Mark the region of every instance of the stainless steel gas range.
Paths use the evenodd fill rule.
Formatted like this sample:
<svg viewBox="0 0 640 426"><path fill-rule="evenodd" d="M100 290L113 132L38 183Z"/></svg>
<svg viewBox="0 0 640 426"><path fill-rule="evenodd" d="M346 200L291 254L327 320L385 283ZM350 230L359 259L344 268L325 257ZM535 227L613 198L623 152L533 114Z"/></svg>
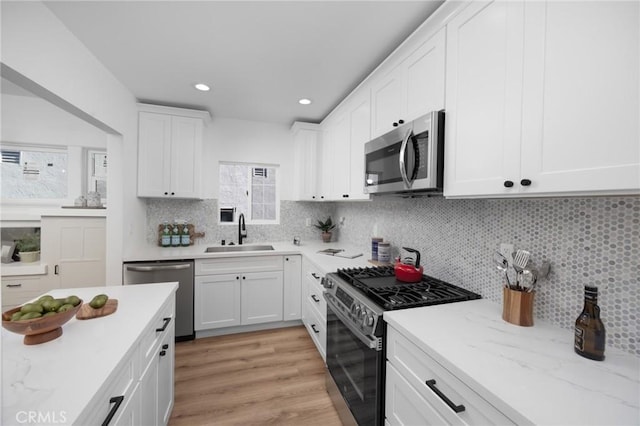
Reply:
<svg viewBox="0 0 640 426"><path fill-rule="evenodd" d="M327 302L327 388L344 424L384 425L384 384L386 351L385 346L385 335L386 327L383 321L384 310L402 309L478 299L480 295L425 275L418 283L404 283L396 280L393 267L379 267L343 269L327 275L324 283L325 289L324 296Z"/></svg>

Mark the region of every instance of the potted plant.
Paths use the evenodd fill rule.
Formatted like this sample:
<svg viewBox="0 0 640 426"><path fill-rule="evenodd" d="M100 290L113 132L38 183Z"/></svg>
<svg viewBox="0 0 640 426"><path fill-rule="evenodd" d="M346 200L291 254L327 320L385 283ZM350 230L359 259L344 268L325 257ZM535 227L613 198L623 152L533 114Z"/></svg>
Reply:
<svg viewBox="0 0 640 426"><path fill-rule="evenodd" d="M318 224L314 225L314 226L322 231L322 238L323 242L327 243L331 241L332 235L332 234L331 230L335 228L335 224L333 224L331 217L328 217L326 221L324 222L320 220L318 220Z"/></svg>
<svg viewBox="0 0 640 426"><path fill-rule="evenodd" d="M30 233L25 235L20 239L16 243L16 247L20 256L20 262L34 262L39 260L40 250L40 235L36 233Z"/></svg>

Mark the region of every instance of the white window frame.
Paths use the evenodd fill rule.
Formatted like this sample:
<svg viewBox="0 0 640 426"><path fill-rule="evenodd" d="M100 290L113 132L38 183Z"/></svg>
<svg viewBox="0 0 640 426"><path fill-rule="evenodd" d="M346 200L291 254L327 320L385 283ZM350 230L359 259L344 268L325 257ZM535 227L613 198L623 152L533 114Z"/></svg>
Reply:
<svg viewBox="0 0 640 426"><path fill-rule="evenodd" d="M248 225L280 225L280 206L281 180L280 165L276 164L235 162L228 161L230 162L220 162L219 165L240 165L247 166L248 180L248 188L246 188L248 196L248 212L243 212L238 209L235 214L234 222L220 222L220 212L221 204L220 197L218 197L218 203L217 220L219 225L227 225L238 226L239 214L244 213L245 215L245 223ZM269 220L263 219L259 220L255 220L251 218L251 213L252 205L251 201L252 197L252 170L255 168L274 168L276 173L275 188L275 220ZM217 184L220 188L221 181Z"/></svg>

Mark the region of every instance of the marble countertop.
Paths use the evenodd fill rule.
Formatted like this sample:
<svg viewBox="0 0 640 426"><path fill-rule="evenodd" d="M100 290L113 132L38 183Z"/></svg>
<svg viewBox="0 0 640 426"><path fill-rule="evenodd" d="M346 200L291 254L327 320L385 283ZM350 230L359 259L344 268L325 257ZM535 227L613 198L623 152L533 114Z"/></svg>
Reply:
<svg viewBox="0 0 640 426"><path fill-rule="evenodd" d="M325 273L333 272L340 268L367 266L373 266L368 261L370 254L338 242L331 243L313 242L297 245L287 242L251 242L244 245L272 245L275 250L240 252L214 253L205 253L206 248L214 245L197 244L189 247L162 247L150 245L135 248L130 254L124 256L123 262L143 261L218 258L260 256L289 255L302 254L318 268ZM342 249L347 253L359 254L363 255L355 258L345 258L337 256L330 256L318 252L327 248Z"/></svg>
<svg viewBox="0 0 640 426"><path fill-rule="evenodd" d="M495 407L518 424L557 425L640 425L640 358L613 348L605 348L605 361L599 362L584 358L573 352L573 330L562 329L538 319L532 327L520 327L501 320L501 305L485 300L478 300L450 304L387 312L383 313L385 321L410 340Z"/></svg>
<svg viewBox="0 0 640 426"><path fill-rule="evenodd" d="M40 261L35 262L20 262L4 263L0 265L0 272L2 277L22 276L29 275L46 275L47 273L48 265Z"/></svg>
<svg viewBox="0 0 640 426"><path fill-rule="evenodd" d="M46 292L57 298L74 294L87 302L95 295L102 293L118 300L118 310L109 316L87 320L72 319L63 325L63 334L57 339L37 345L28 346L23 344L23 336L2 329L2 425L24 424L26 418L24 413L37 412L59 424L72 424L123 359L135 350L139 337L158 311L177 288L177 283L154 284L130 286L59 289Z"/></svg>

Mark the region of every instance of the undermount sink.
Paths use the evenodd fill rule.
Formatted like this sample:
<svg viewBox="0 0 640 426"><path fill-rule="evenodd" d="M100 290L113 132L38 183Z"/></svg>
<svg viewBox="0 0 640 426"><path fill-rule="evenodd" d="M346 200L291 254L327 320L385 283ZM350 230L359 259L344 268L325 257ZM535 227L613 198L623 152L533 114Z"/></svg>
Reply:
<svg viewBox="0 0 640 426"><path fill-rule="evenodd" d="M274 250L274 247L271 245L234 245L232 246L227 246L207 247L205 251L207 253L235 252L259 251L263 251Z"/></svg>

